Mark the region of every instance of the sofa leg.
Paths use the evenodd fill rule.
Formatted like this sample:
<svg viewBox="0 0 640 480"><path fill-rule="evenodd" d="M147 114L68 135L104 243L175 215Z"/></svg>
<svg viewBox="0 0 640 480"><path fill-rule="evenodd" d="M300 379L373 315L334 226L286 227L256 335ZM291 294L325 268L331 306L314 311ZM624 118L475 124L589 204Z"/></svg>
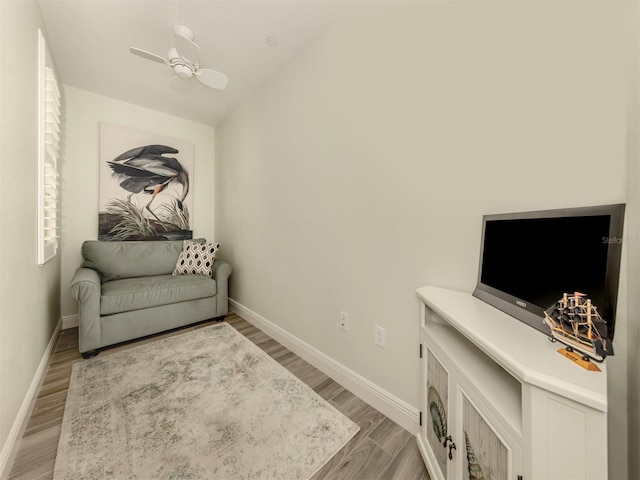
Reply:
<svg viewBox="0 0 640 480"><path fill-rule="evenodd" d="M81 353L83 359L88 359L96 357L100 352L100 350L96 349L92 350L90 350L86 352Z"/></svg>

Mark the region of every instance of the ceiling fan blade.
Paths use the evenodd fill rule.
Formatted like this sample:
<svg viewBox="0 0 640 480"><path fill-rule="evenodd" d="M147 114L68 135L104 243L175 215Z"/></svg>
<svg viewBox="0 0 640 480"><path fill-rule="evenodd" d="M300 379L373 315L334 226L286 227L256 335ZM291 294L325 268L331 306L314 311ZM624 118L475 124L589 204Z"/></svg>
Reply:
<svg viewBox="0 0 640 480"><path fill-rule="evenodd" d="M130 52L136 55L149 60L159 63L168 64L168 61L162 57L138 48L134 47L130 47Z"/></svg>
<svg viewBox="0 0 640 480"><path fill-rule="evenodd" d="M190 39L180 34L176 34L176 49L180 57L185 60L195 65L198 63L200 55L200 47L194 42Z"/></svg>
<svg viewBox="0 0 640 480"><path fill-rule="evenodd" d="M196 76L200 82L209 87L219 90L223 90L227 87L228 81L228 77L220 72L210 69L200 69L195 72Z"/></svg>

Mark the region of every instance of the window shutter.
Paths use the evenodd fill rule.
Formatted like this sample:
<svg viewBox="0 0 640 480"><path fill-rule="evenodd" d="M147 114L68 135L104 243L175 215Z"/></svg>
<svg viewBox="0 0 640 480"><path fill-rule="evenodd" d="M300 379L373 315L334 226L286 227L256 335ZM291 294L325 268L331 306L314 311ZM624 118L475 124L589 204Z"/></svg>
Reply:
<svg viewBox="0 0 640 480"><path fill-rule="evenodd" d="M59 175L61 129L61 95L56 77L43 35L39 30L39 75L38 132L39 136L38 145L38 264L42 265L55 256L58 250L60 206L59 192L60 186Z"/></svg>

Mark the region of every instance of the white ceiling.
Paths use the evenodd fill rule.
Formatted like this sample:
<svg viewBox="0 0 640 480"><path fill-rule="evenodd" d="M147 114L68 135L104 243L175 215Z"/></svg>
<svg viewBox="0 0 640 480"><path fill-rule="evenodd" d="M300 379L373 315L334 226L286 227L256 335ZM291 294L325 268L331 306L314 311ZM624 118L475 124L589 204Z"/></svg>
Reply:
<svg viewBox="0 0 640 480"><path fill-rule="evenodd" d="M248 95L318 36L353 3L346 0L226 0L135 0L40 0L49 44L60 80L64 84L205 124L215 126ZM201 48L200 66L224 72L229 78L228 88L222 92L205 87L195 79L178 81L179 86L189 85L189 90L176 90L173 70L169 66L143 59L130 53L129 47L134 46L166 58L168 50L176 45L172 27L178 23L192 29L195 41ZM276 47L268 46L266 39L273 35L279 40Z"/></svg>

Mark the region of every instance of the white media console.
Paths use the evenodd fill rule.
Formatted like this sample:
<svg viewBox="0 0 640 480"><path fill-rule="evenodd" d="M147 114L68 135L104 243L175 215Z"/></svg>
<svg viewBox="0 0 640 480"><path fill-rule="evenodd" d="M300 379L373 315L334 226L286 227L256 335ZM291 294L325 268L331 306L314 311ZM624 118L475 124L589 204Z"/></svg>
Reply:
<svg viewBox="0 0 640 480"><path fill-rule="evenodd" d="M417 436L418 445L432 480L485 478L522 480L541 479L607 479L607 417L606 364L599 364L600 372L588 371L556 352L562 345L549 342L545 335L467 293L427 286L416 290L422 302L420 326L421 338L421 372L420 405L422 425Z"/></svg>

